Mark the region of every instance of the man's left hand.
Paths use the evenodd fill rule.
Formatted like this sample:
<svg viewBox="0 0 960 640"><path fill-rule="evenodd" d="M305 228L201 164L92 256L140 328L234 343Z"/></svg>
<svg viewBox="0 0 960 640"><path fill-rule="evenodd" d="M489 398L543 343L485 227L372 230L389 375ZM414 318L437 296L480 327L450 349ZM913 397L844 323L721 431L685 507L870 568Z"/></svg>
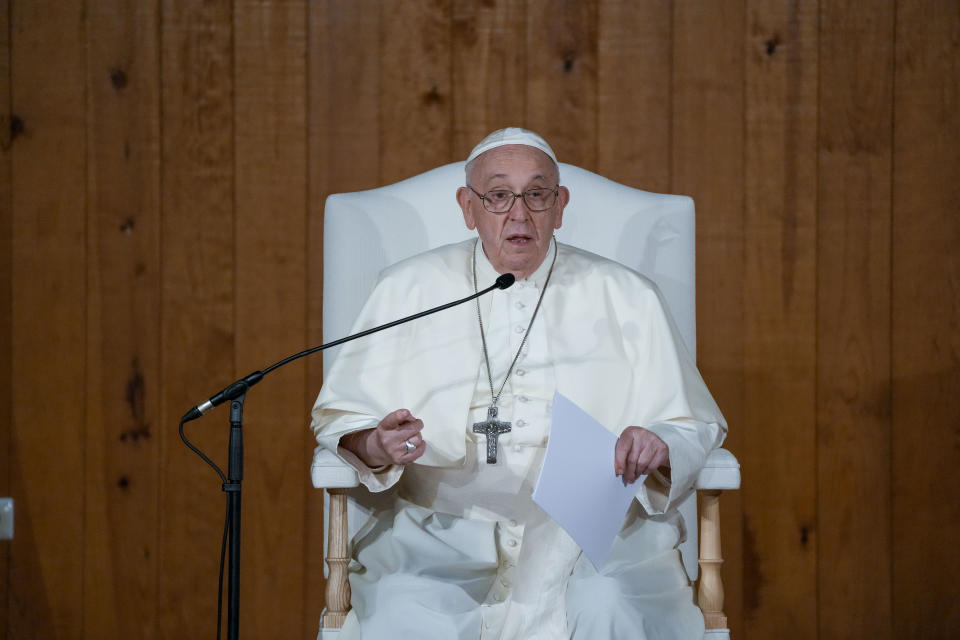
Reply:
<svg viewBox="0 0 960 640"><path fill-rule="evenodd" d="M647 475L664 466L669 466L669 449L665 442L652 432L641 427L631 426L625 429L619 437L615 447L615 470L617 475L622 477L625 483L632 484L642 475Z"/></svg>

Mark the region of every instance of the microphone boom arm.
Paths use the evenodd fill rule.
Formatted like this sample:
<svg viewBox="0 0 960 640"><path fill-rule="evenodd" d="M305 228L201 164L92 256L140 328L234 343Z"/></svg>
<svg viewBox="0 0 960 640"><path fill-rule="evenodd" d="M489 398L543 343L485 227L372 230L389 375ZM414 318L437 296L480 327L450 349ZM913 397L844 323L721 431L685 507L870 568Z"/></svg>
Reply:
<svg viewBox="0 0 960 640"><path fill-rule="evenodd" d="M299 352L283 359L262 370L255 371L229 385L202 403L192 408L184 416L181 422L187 422L198 418L223 402L234 400L244 395L253 386L260 382L266 374L293 361L311 354L426 316L469 301L481 296L495 289L506 289L514 283L515 277L509 272L497 278L496 282L487 288L463 298L375 327L314 347Z"/></svg>

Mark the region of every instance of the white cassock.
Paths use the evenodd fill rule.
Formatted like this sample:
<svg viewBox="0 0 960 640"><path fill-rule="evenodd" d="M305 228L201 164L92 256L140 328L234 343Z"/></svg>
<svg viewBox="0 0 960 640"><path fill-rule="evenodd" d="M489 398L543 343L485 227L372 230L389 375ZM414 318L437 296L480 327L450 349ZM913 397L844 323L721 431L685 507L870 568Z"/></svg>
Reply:
<svg viewBox="0 0 960 640"><path fill-rule="evenodd" d="M350 579L354 604L340 638L374 638L546 640L673 639L702 637L703 621L676 548L684 534L682 520L674 507L689 491L708 453L722 443L727 425L685 349L653 283L616 263L561 243L552 276L526 342L499 401L499 419L512 422L512 431L500 436L497 464L486 464L486 437L472 433L472 424L485 419L491 400L475 303L470 303L346 344L328 374L311 415L318 442L355 466L365 487L378 493L396 485L396 499L356 536ZM668 487L651 477L637 487L637 497L605 566L597 572L569 536L532 502L531 495L546 450L554 391L562 392L617 435L627 426L645 426L669 446L671 477ZM498 275L474 239L418 255L385 269L353 328L355 332L468 295L474 291L471 261L476 258L478 285L485 289ZM522 341L542 290L553 255L553 247L531 277L480 298L495 390L499 387ZM426 452L415 464L372 470L337 444L345 433L376 426L382 416L403 407L422 420Z"/></svg>

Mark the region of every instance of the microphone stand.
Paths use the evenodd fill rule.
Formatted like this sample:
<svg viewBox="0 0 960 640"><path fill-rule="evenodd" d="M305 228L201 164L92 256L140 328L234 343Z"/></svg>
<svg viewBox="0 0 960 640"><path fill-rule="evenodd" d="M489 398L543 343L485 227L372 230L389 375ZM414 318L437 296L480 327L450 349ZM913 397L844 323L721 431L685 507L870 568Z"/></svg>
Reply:
<svg viewBox="0 0 960 640"><path fill-rule="evenodd" d="M243 434L242 430L243 410L246 395L244 394L231 401L230 412L230 431L228 449L228 479L223 485L223 490L227 495L227 510L229 545L228 602L228 623L227 638L235 640L239 637L240 536L241 528L241 488L243 476Z"/></svg>
<svg viewBox="0 0 960 640"><path fill-rule="evenodd" d="M227 640L237 640L239 636L239 624L241 505L243 470L243 410L246 394L250 388L258 383L270 372L302 357L450 308L477 298L495 289L506 289L514 283L516 277L508 273L500 276L492 286L464 298L430 309L302 351L281 360L263 370L255 371L229 385L204 402L190 409L181 419L180 434L186 445L212 466L211 461L186 438L183 431L184 424L200 417L223 402L230 401L230 432L228 448L228 472L222 486L223 491L227 493L227 530L229 541L228 602L228 621ZM222 477L222 472L213 464Z"/></svg>

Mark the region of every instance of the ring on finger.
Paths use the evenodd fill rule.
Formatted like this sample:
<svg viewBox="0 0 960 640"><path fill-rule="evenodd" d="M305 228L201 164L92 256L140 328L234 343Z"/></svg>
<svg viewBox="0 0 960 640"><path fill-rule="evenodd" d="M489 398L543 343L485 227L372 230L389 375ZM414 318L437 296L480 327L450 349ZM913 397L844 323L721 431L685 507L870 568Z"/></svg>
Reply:
<svg viewBox="0 0 960 640"><path fill-rule="evenodd" d="M410 453L414 451L416 449L416 445L414 445L409 439L404 442L406 453Z"/></svg>

